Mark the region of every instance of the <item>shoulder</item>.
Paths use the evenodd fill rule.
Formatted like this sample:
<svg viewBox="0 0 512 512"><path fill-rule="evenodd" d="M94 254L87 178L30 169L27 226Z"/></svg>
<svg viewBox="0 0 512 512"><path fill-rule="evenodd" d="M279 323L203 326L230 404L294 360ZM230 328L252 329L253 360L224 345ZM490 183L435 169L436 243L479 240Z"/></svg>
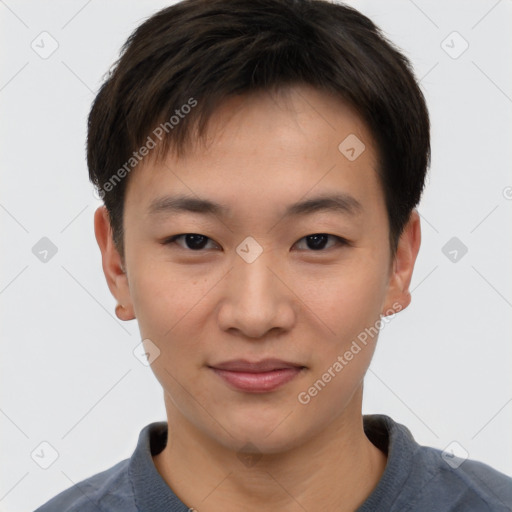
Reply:
<svg viewBox="0 0 512 512"><path fill-rule="evenodd" d="M427 468L430 478L423 490L419 494L418 499L425 500L435 499L438 503L454 501L462 510L483 512L488 511L499 512L512 511L512 478L484 463L476 460L459 458L437 448L421 446L417 453L418 457L424 461L423 465Z"/></svg>
<svg viewBox="0 0 512 512"><path fill-rule="evenodd" d="M392 512L430 512L434 510L438 512L460 511L469 512L512 512L512 478L482 462L468 458L457 457L447 450L421 445L416 441L408 428L385 415L365 415L364 420L365 433L374 444L388 455L388 461L383 475L374 492L357 512L368 512L376 510L386 510Z"/></svg>
<svg viewBox="0 0 512 512"><path fill-rule="evenodd" d="M133 493L128 473L129 459L125 459L108 469L83 480L66 489L38 508L35 512L97 512L103 510L121 510L125 512L136 511L130 506L133 502Z"/></svg>

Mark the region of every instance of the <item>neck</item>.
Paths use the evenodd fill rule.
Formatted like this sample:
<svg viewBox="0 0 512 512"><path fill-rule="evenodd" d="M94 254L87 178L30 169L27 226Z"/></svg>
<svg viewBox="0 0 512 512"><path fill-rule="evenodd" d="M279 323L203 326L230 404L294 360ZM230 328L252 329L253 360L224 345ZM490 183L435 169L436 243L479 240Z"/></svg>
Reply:
<svg viewBox="0 0 512 512"><path fill-rule="evenodd" d="M320 510L336 512L352 511L359 507L372 492L384 472L386 461L386 455L375 447L364 434L361 410L362 386L355 394L349 406L322 431L306 442L293 449L278 453L242 455L221 445L188 422L165 397L169 429L168 442L164 450L153 458L156 468L166 482L186 505L202 512L213 512L229 510L250 510L289 511Z"/></svg>

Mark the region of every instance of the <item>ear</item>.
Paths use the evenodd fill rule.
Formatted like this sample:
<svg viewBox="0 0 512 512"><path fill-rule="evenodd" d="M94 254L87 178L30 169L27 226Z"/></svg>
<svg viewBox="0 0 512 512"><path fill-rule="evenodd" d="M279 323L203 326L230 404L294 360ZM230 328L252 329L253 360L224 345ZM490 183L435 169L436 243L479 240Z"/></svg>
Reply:
<svg viewBox="0 0 512 512"><path fill-rule="evenodd" d="M409 289L410 284L414 267L421 243L421 235L420 218L416 208L411 213L408 221L400 237L395 256L392 262L386 298L381 314L385 316L389 315L391 311L399 311L406 308L411 303L411 297Z"/></svg>
<svg viewBox="0 0 512 512"><path fill-rule="evenodd" d="M134 318L132 305L129 290L128 277L125 271L122 259L114 243L111 225L108 211L105 206L101 206L95 211L94 222L95 236L102 255L102 265L108 286L112 294L123 308L116 309L116 313L120 319L129 320Z"/></svg>

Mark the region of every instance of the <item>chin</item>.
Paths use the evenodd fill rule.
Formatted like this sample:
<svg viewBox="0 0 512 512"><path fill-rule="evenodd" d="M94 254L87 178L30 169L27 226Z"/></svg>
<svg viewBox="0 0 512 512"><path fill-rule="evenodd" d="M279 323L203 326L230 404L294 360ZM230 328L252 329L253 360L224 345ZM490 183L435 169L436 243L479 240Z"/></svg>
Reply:
<svg viewBox="0 0 512 512"><path fill-rule="evenodd" d="M275 454L285 452L302 444L307 438L306 424L296 418L292 419L293 413L287 418L289 411L285 414L281 410L257 418L243 415L237 418L229 417L225 424L230 425L228 430L234 437L229 436L225 431L218 432L223 439L216 439L227 448L240 453L250 452L270 454ZM300 430L296 427L300 426Z"/></svg>

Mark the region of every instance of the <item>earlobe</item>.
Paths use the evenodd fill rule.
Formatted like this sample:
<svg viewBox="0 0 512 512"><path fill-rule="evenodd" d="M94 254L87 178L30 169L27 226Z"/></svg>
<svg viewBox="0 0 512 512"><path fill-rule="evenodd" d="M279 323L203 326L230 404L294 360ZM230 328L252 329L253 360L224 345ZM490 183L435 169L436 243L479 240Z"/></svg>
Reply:
<svg viewBox="0 0 512 512"><path fill-rule="evenodd" d="M411 213L408 221L400 237L394 260L392 266L392 273L389 280L387 296L383 310L381 314L386 316L390 314L390 310L403 310L411 303L411 295L409 289L414 267L421 243L421 235L420 218L416 208Z"/></svg>
<svg viewBox="0 0 512 512"><path fill-rule="evenodd" d="M125 321L130 320L135 318L135 316L130 314L129 308L127 308L123 305L122 304L118 304L115 308L115 313L117 317L121 320Z"/></svg>
<svg viewBox="0 0 512 512"><path fill-rule="evenodd" d="M94 227L96 239L101 252L102 260L102 266L109 290L116 299L118 303L123 304L123 320L128 320L135 317L131 313L131 301L129 292L128 279L124 269L122 259L113 241L112 230L108 212L105 206L100 206L96 211L94 217ZM117 314L118 308L115 309Z"/></svg>

